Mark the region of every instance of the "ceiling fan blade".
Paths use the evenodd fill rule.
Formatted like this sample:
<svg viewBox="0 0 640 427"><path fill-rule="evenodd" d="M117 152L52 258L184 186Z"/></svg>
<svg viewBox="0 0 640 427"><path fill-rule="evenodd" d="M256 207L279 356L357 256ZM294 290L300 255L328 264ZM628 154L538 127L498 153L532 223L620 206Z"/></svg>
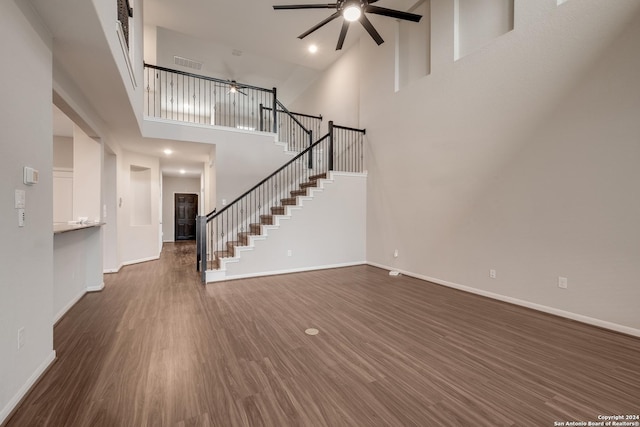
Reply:
<svg viewBox="0 0 640 427"><path fill-rule="evenodd" d="M240 90L237 90L237 93L239 93L245 96L248 96L246 93Z"/></svg>
<svg viewBox="0 0 640 427"><path fill-rule="evenodd" d="M374 40L378 45L382 44L384 41L380 35L376 30L368 19L365 15L366 14L362 14L359 20L360 22L369 34Z"/></svg>
<svg viewBox="0 0 640 427"><path fill-rule="evenodd" d="M343 23L339 37L336 48L336 50L341 50L343 46L346 36L350 23L350 22L345 19L344 21L343 19Z"/></svg>
<svg viewBox="0 0 640 427"><path fill-rule="evenodd" d="M422 17L421 15L400 11L384 8L376 6L366 5L365 12L371 13L394 18L404 20L415 22L419 22Z"/></svg>
<svg viewBox="0 0 640 427"><path fill-rule="evenodd" d="M302 39L325 25L335 19L339 17L341 14L340 12L336 12L321 22L305 32L298 36L299 39Z"/></svg>
<svg viewBox="0 0 640 427"><path fill-rule="evenodd" d="M274 5L273 8L275 10L283 10L306 9L316 9L337 8L337 3L331 3L329 4L310 4L304 5L300 4L290 5Z"/></svg>

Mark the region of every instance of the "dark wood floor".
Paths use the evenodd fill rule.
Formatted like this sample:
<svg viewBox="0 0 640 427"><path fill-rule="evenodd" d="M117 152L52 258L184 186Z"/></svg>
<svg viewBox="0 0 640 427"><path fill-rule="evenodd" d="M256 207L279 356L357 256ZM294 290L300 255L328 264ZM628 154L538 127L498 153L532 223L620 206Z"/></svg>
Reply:
<svg viewBox="0 0 640 427"><path fill-rule="evenodd" d="M120 273L107 276L105 291L84 296L55 327L55 348L59 358L9 421L8 426L513 426L553 426L555 421L598 421L598 415L640 413L640 340L406 277L390 278L385 270L365 266L201 285L194 270L193 243L165 245L161 260L123 268ZM321 332L315 336L305 335L304 330L313 327Z"/></svg>

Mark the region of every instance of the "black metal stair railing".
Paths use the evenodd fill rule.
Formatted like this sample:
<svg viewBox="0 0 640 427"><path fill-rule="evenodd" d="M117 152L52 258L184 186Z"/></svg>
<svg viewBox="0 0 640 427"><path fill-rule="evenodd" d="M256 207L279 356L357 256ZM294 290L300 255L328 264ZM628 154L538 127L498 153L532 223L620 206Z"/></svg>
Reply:
<svg viewBox="0 0 640 427"><path fill-rule="evenodd" d="M236 256L236 247L249 245L250 236L260 234L262 226L274 223L274 216L286 214L286 205L297 205L297 197L306 195L309 187L315 186L315 179L330 171L364 172L364 142L365 130L335 125L329 121L329 132L297 155L291 160L225 207L197 219L197 245L199 257L197 267L201 274L202 281L206 283L206 271L220 268L220 259Z"/></svg>
<svg viewBox="0 0 640 427"><path fill-rule="evenodd" d="M320 115L317 116L292 112L283 107L277 109L274 118L273 109L268 106L260 105L260 130L264 131L267 125L275 120L278 125L278 141L287 143L289 151L294 151L299 152L305 149L310 145L307 142L307 134L301 129L304 128L311 131L313 135L320 135L322 121L323 117ZM278 101L279 106L283 105Z"/></svg>
<svg viewBox="0 0 640 427"><path fill-rule="evenodd" d="M260 113L260 105L268 105L276 109L277 88L267 89L246 84L189 73L144 63L145 73L144 115L151 117L200 124L221 126L253 131L261 130L277 133L277 122L272 120L265 123Z"/></svg>
<svg viewBox="0 0 640 427"><path fill-rule="evenodd" d="M289 111L277 98L277 88L267 89L246 84L199 75L148 64L144 64L145 74L144 116L191 123L229 127L249 131L272 132L278 134L278 140L287 144L290 151L301 151L308 147L313 140L313 135L319 135L322 116L315 116Z"/></svg>

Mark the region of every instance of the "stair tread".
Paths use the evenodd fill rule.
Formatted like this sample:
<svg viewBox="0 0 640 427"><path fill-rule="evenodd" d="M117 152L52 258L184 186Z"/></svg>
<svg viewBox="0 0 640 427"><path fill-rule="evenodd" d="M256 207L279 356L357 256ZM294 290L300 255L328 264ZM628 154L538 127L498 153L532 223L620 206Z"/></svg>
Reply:
<svg viewBox="0 0 640 427"><path fill-rule="evenodd" d="M318 174L310 176L309 179L310 180L325 179L327 178L327 174L326 172L324 173Z"/></svg>
<svg viewBox="0 0 640 427"><path fill-rule="evenodd" d="M291 196L295 197L298 196L306 196L307 194L307 190L305 189L302 189L298 190L294 190L290 191Z"/></svg>
<svg viewBox="0 0 640 427"><path fill-rule="evenodd" d="M293 198L287 198L281 199L282 206L283 205L297 205L297 198L295 197L291 197Z"/></svg>
<svg viewBox="0 0 640 427"><path fill-rule="evenodd" d="M313 180L315 181L305 182L300 184L301 189L304 189L310 187L317 187L317 181Z"/></svg>
<svg viewBox="0 0 640 427"><path fill-rule="evenodd" d="M261 215L260 217L262 225L273 225L274 222L273 215Z"/></svg>

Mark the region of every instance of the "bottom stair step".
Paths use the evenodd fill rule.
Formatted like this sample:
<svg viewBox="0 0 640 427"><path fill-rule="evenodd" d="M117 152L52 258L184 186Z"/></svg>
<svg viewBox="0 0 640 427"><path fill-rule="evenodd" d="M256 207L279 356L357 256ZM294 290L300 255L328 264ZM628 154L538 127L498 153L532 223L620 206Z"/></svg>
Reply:
<svg viewBox="0 0 640 427"><path fill-rule="evenodd" d="M223 258L228 258L233 257L233 256L230 251L215 251L214 254L216 258L216 259Z"/></svg>

